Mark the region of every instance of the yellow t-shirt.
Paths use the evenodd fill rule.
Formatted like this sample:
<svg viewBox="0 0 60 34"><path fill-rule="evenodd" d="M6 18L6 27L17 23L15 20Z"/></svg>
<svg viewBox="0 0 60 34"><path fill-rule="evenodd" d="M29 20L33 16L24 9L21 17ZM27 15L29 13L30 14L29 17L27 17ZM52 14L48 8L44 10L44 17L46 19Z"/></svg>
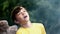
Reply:
<svg viewBox="0 0 60 34"><path fill-rule="evenodd" d="M17 34L46 34L45 28L44 28L43 24L39 23L32 23L32 27L26 28L20 27L16 33Z"/></svg>

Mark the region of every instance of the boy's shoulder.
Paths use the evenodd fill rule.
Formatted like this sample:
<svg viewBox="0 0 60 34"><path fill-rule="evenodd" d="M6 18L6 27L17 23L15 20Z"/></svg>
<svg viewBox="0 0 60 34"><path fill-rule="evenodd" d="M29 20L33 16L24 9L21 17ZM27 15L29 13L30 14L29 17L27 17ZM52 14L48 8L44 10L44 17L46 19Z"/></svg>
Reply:
<svg viewBox="0 0 60 34"><path fill-rule="evenodd" d="M41 23L32 23L33 25L38 26L44 27L45 26Z"/></svg>

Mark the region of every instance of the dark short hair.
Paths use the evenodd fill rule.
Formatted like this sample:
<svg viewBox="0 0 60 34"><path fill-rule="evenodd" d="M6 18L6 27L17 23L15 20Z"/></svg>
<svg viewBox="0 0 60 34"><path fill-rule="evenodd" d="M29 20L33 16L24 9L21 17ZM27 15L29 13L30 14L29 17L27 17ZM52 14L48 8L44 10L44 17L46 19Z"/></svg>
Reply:
<svg viewBox="0 0 60 34"><path fill-rule="evenodd" d="M23 7L21 6L16 6L12 11L11 16L13 21L17 19L16 18L15 15L22 9L19 7Z"/></svg>

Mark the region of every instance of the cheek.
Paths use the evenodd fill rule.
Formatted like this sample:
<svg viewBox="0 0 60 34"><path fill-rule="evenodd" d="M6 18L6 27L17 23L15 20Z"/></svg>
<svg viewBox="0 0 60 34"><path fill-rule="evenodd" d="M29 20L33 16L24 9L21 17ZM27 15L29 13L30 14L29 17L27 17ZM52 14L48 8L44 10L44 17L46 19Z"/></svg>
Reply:
<svg viewBox="0 0 60 34"><path fill-rule="evenodd" d="M17 16L17 20L19 20L23 19L23 16L19 15L21 16Z"/></svg>
<svg viewBox="0 0 60 34"><path fill-rule="evenodd" d="M29 16L28 12L26 12L26 16L27 14Z"/></svg>
<svg viewBox="0 0 60 34"><path fill-rule="evenodd" d="M29 14L27 12L27 14L29 18Z"/></svg>

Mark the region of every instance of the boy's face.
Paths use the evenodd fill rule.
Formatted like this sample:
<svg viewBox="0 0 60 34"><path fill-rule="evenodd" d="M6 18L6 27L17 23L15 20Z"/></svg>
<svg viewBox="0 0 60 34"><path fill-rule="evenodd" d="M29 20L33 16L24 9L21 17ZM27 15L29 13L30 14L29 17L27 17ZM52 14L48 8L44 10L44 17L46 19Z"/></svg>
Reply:
<svg viewBox="0 0 60 34"><path fill-rule="evenodd" d="M22 22L26 22L29 21L29 15L26 9L22 7L19 8L21 8L20 12L17 13L16 16L17 21ZM25 23L21 23L23 24Z"/></svg>

